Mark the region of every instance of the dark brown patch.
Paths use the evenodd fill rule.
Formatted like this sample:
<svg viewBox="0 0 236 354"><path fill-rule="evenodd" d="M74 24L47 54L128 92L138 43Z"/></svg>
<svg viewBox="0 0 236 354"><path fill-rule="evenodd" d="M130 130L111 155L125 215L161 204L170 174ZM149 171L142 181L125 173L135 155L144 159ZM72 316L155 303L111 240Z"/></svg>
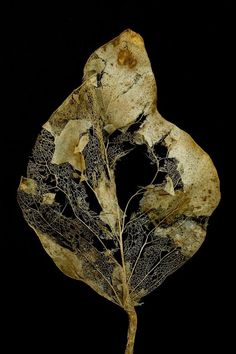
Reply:
<svg viewBox="0 0 236 354"><path fill-rule="evenodd" d="M217 177L213 177L212 179L211 177L211 181L215 183L218 183L218 178Z"/></svg>
<svg viewBox="0 0 236 354"><path fill-rule="evenodd" d="M118 44L119 46L120 41L120 37L117 37L111 41L112 44L115 48Z"/></svg>
<svg viewBox="0 0 236 354"><path fill-rule="evenodd" d="M135 67L137 63L137 60L130 51L130 50L126 48L127 49L121 49L118 54L117 61L119 65L128 65L130 69L131 68Z"/></svg>

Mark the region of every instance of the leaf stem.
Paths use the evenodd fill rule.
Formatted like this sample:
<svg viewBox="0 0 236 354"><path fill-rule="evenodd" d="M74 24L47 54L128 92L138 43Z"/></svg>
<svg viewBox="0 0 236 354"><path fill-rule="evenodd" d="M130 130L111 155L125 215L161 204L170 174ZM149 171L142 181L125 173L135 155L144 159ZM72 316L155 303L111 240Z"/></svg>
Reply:
<svg viewBox="0 0 236 354"><path fill-rule="evenodd" d="M129 319L129 324L127 336L127 343L126 347L125 354L133 354L134 352L134 348L135 338L137 327L137 314L134 307L131 307L133 308L127 310L128 315Z"/></svg>

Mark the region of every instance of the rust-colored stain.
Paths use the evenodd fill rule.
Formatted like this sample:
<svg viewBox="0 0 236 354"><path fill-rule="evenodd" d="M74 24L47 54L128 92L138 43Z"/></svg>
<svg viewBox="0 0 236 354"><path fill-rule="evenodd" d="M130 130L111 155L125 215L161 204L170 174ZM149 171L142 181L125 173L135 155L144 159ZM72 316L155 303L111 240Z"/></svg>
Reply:
<svg viewBox="0 0 236 354"><path fill-rule="evenodd" d="M127 49L121 49L118 54L117 61L119 65L128 65L130 69L131 68L135 67L137 63L137 60L130 51L130 50L126 48Z"/></svg>

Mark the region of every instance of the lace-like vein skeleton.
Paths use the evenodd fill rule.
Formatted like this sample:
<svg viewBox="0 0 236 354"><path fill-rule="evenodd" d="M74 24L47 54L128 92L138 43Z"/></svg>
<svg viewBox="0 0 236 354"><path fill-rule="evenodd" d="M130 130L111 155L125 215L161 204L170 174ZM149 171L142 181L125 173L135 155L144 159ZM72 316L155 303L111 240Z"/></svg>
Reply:
<svg viewBox="0 0 236 354"><path fill-rule="evenodd" d="M217 205L220 197L218 176L208 155L184 132L171 123L162 118L156 108L156 87L154 78L142 38L134 32L127 30L112 41L95 51L86 63L83 82L52 115L39 134L28 164L27 177L22 177L18 192L18 200L26 220L35 231L45 249L60 269L70 277L83 281L98 293L126 310L129 315L130 321L126 353L132 353L137 322L134 307L139 303L141 298L157 288L167 277L181 266L199 249L206 235L207 220ZM133 156L138 160L145 159L148 172L147 181L142 185L133 185L126 201L119 197L119 183L127 184L130 171L126 170L126 177L120 182L117 175L122 162Z"/></svg>

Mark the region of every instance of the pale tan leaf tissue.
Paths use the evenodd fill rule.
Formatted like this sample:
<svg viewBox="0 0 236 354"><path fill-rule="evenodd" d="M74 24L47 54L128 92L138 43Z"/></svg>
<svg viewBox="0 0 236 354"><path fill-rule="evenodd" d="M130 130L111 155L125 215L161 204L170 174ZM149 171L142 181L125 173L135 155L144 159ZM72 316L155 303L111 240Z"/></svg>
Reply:
<svg viewBox="0 0 236 354"><path fill-rule="evenodd" d="M220 201L219 181L216 170L209 156L194 141L188 134L162 117L157 110L157 95L156 84L142 36L130 30L126 30L117 37L95 51L90 57L85 65L82 85L74 90L43 126L42 130L38 137L29 162L26 177L22 177L18 192L18 200L26 220L38 236L45 250L62 272L75 279L83 281L99 294L121 307L128 313L130 321L127 341L126 354L133 353L137 319L135 308L143 297L158 287L166 278L183 264L199 249L205 238L208 219ZM154 168L147 185L137 186L136 192L130 197L125 206L121 207L117 193L117 183L116 174L119 162L138 148L142 148L148 161Z"/></svg>

